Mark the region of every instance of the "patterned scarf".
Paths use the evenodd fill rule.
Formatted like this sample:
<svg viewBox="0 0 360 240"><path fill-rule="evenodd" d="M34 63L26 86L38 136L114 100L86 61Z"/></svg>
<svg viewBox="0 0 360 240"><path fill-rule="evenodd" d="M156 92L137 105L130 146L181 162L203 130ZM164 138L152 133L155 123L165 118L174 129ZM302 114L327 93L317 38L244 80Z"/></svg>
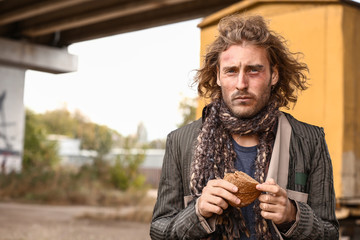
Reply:
<svg viewBox="0 0 360 240"><path fill-rule="evenodd" d="M221 99L214 101L205 108L205 117L201 131L197 139L197 143L195 147L194 160L191 167L191 177L190 186L193 195L200 196L203 188L206 186L208 179L224 178L224 172L235 172L234 163L236 156L232 141L232 134L247 135L257 134L259 138L258 151L255 163L255 179L262 184L265 180L266 174L270 159L273 145L275 138L273 131L280 113L277 104L273 101L266 106L256 115L250 119L242 119L235 117ZM211 239L239 239L241 233L250 236L240 209L229 206L222 215L217 217L216 230ZM257 239L272 239L266 220L260 216L259 200L256 200L254 206L256 225L255 227L256 231Z"/></svg>

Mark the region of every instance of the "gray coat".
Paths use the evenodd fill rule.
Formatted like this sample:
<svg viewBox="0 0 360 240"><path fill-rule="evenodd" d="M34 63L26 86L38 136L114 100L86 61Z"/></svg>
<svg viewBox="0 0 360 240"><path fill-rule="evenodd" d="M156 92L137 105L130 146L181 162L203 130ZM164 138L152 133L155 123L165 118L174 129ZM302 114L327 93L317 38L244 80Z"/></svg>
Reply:
<svg viewBox="0 0 360 240"><path fill-rule="evenodd" d="M299 202L295 197L298 212L296 224L284 235L273 236L277 239L321 239L334 240L339 238L338 233L339 225L335 215L335 195L333 185L332 165L325 140L323 129L298 121L288 114L284 113L291 127L291 134L289 146L288 175L285 188L289 191L305 195L307 199ZM190 189L190 172L194 143L202 125L201 119L174 131L168 135L162 171L158 193L158 198L154 210L150 231L150 235L153 240L162 239L199 239L208 237L211 230L206 222L198 217L195 210L195 201L188 202L187 199L192 199Z"/></svg>

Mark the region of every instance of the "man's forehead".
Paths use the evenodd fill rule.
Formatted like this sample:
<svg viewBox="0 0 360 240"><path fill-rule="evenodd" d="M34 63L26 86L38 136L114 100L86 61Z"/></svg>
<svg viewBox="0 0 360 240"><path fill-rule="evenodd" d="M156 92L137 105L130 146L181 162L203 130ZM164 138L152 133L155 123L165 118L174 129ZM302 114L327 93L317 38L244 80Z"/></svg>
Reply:
<svg viewBox="0 0 360 240"><path fill-rule="evenodd" d="M266 64L268 61L268 57L266 49L262 47L250 44L240 44L238 45L233 45L228 48L220 54L219 59L220 66L221 65L240 65L238 64L245 65L268 65Z"/></svg>

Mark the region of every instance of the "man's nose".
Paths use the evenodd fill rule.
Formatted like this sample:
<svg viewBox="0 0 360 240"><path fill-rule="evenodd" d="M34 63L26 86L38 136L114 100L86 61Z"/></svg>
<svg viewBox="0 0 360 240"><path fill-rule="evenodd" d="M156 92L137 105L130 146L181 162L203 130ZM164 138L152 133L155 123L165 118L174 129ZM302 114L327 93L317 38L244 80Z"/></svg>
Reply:
<svg viewBox="0 0 360 240"><path fill-rule="evenodd" d="M236 88L239 90L247 89L248 87L248 79L245 73L240 72L237 78Z"/></svg>

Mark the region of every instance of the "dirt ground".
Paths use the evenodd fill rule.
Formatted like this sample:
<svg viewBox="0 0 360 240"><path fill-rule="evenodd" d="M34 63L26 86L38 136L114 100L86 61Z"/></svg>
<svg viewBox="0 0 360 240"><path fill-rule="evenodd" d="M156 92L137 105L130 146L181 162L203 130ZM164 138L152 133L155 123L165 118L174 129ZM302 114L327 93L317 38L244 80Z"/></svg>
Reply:
<svg viewBox="0 0 360 240"><path fill-rule="evenodd" d="M150 225L145 223L133 222L109 218L98 219L94 218L84 218L83 215L98 216L105 216L116 215L132 210L130 209L102 207L76 206L55 206L13 203L0 203L0 240L90 240L94 239L99 240L149 240L149 229Z"/></svg>

